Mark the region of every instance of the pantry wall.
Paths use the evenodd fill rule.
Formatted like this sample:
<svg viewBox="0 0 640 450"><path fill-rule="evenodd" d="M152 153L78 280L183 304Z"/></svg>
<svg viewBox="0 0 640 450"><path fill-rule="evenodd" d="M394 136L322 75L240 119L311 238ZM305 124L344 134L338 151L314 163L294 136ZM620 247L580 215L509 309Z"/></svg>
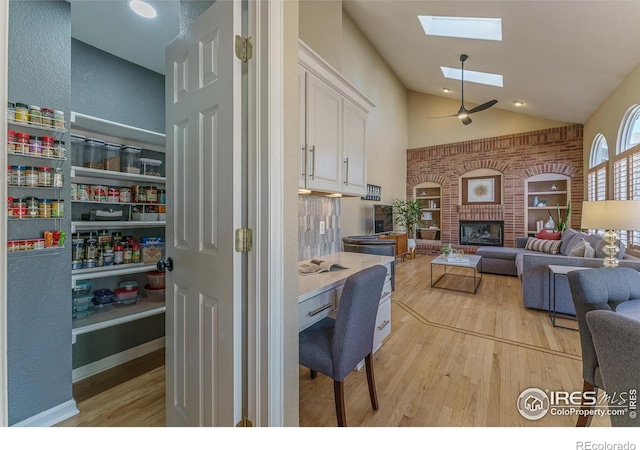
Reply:
<svg viewBox="0 0 640 450"><path fill-rule="evenodd" d="M71 289L71 198L69 189L62 189L59 196L68 207L64 218L55 223L37 219L9 223L7 239L24 239L33 237L52 227L57 227L67 235L66 247L36 255L15 253L7 257L7 331L8 399L9 425L23 425L36 416L48 415L53 422L75 413L75 402L72 395L72 369L82 366L147 342L155 341L164 337L164 314L158 315L83 335L72 346ZM164 76L115 57L71 38L71 5L65 1L29 2L11 0L9 11L8 99L36 105L49 106L65 112L67 130L71 128L70 118L73 111L163 133L164 129ZM69 159L55 163L61 168L68 188L71 164ZM62 138L70 150L70 137L68 131ZM38 424L48 424L45 417ZM37 60L38 70L33 69Z"/></svg>

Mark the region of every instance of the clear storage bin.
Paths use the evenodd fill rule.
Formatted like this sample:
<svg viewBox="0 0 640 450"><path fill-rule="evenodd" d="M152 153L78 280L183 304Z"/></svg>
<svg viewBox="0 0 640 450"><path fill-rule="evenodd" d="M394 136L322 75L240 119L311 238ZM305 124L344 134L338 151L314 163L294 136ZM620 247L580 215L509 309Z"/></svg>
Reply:
<svg viewBox="0 0 640 450"><path fill-rule="evenodd" d="M158 160L146 158L140 158L139 163L140 173L145 175L154 176L162 176L161 170L162 162L161 160Z"/></svg>
<svg viewBox="0 0 640 450"><path fill-rule="evenodd" d="M121 149L120 156L121 160L120 171L127 173L140 174L139 162L142 149L139 147L130 146L126 146Z"/></svg>
<svg viewBox="0 0 640 450"><path fill-rule="evenodd" d="M87 138L84 144L84 155L83 159L84 163L84 167L88 168L97 169L103 169L104 165L104 153L105 141L97 139L93 139Z"/></svg>
<svg viewBox="0 0 640 450"><path fill-rule="evenodd" d="M71 134L71 164L74 166L83 166L84 149L84 145L86 137L79 135Z"/></svg>
<svg viewBox="0 0 640 450"><path fill-rule="evenodd" d="M119 172L121 163L121 151L122 145L114 143L106 142L104 148L103 166L104 170Z"/></svg>

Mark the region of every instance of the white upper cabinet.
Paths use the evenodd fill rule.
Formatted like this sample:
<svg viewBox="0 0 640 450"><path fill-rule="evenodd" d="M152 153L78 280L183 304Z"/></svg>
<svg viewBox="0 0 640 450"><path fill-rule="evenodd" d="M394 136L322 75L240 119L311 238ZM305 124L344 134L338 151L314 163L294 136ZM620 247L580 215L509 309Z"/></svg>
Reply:
<svg viewBox="0 0 640 450"><path fill-rule="evenodd" d="M371 102L312 50L300 41L299 52L300 137L299 187L314 191L356 196L366 196L366 130L367 114L375 106Z"/></svg>

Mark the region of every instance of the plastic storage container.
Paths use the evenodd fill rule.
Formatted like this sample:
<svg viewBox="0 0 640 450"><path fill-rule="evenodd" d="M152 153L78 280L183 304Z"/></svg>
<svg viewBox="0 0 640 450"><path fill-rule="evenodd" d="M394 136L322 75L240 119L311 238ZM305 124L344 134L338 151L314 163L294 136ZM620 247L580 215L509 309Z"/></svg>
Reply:
<svg viewBox="0 0 640 450"><path fill-rule="evenodd" d="M112 302L115 296L114 292L107 289L101 289L94 292L95 299L94 303L102 304L106 304Z"/></svg>
<svg viewBox="0 0 640 450"><path fill-rule="evenodd" d="M139 158L139 165L140 173L145 175L154 176L158 176L158 177L162 176L161 170L162 162L161 160L158 160L146 158Z"/></svg>
<svg viewBox="0 0 640 450"><path fill-rule="evenodd" d="M165 273L157 271L147 272L147 277L150 287L154 289L159 288L165 288Z"/></svg>
<svg viewBox="0 0 640 450"><path fill-rule="evenodd" d="M90 280L78 280L73 290L73 297L75 298L89 295L89 299L93 298L89 294L94 283ZM82 259L82 254L80 258L77 259ZM75 244L75 239L74 240L74 246Z"/></svg>
<svg viewBox="0 0 640 450"><path fill-rule="evenodd" d="M121 149L120 155L121 159L120 171L127 173L140 174L139 161L142 149L139 147L130 146L126 146Z"/></svg>
<svg viewBox="0 0 640 450"><path fill-rule="evenodd" d="M119 172L121 163L121 154L120 156L122 146L119 144L107 142L104 147L103 167L105 171L106 170Z"/></svg>
<svg viewBox="0 0 640 450"><path fill-rule="evenodd" d="M157 289L152 288L148 285L146 285L144 289L145 289L147 297L150 302L164 302L165 300L165 288L155 288Z"/></svg>
<svg viewBox="0 0 640 450"><path fill-rule="evenodd" d="M83 166L87 168L98 169L103 169L104 165L104 153L105 141L97 139L86 138L84 143L84 147Z"/></svg>
<svg viewBox="0 0 640 450"><path fill-rule="evenodd" d="M73 310L74 312L83 311L89 309L93 307L93 295L87 294L88 295L75 296L72 298Z"/></svg>
<svg viewBox="0 0 640 450"><path fill-rule="evenodd" d="M139 296L138 295L138 290L137 288L130 290L128 290L124 288L117 288L114 290L115 296L115 300L118 301L129 300L134 299Z"/></svg>
<svg viewBox="0 0 640 450"><path fill-rule="evenodd" d="M81 135L71 134L71 164L74 166L82 166L84 162L83 160L84 154L84 145L86 137Z"/></svg>

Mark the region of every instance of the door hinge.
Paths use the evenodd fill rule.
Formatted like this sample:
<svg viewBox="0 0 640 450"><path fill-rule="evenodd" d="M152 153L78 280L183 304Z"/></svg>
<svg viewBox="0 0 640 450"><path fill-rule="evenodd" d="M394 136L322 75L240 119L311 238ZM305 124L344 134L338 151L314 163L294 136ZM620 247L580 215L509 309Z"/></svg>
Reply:
<svg viewBox="0 0 640 450"><path fill-rule="evenodd" d="M237 34L235 37L235 46L236 56L243 62L248 62L252 57L252 37L243 38Z"/></svg>
<svg viewBox="0 0 640 450"><path fill-rule="evenodd" d="M252 427L253 425L251 421L248 418L244 417L236 424L236 427Z"/></svg>
<svg viewBox="0 0 640 450"><path fill-rule="evenodd" d="M240 228L235 230L235 248L236 252L248 252L252 251L252 245L253 241L252 236L252 229L248 228Z"/></svg>

